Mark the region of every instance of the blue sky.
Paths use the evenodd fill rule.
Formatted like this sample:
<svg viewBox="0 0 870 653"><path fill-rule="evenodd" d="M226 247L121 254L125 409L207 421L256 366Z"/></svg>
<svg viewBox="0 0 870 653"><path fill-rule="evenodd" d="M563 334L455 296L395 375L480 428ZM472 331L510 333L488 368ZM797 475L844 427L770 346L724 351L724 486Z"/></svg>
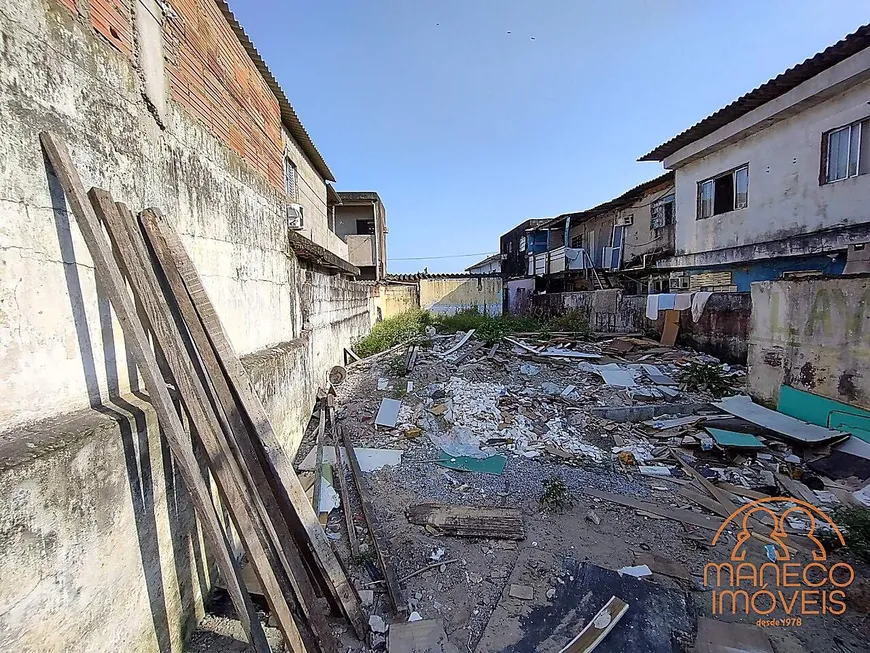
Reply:
<svg viewBox="0 0 870 653"><path fill-rule="evenodd" d="M404 261L395 259L497 252L499 236L527 218L549 216L593 206L663 172L658 163L636 163L637 158L754 87L830 45L868 20L866 0L710 1L453 0L426 2L419 0L230 0L233 10L268 63L336 177L338 190L377 190L387 206L389 271L459 271L484 256Z"/></svg>

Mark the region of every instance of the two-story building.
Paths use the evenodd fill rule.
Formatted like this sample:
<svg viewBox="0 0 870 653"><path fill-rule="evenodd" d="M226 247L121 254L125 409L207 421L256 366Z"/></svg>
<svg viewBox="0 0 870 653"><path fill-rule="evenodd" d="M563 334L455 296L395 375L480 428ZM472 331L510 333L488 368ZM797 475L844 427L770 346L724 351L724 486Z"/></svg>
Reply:
<svg viewBox="0 0 870 653"><path fill-rule="evenodd" d="M337 236L347 243L348 261L360 269L360 279L382 281L387 275L387 237L386 210L378 193L373 191L339 191L337 195L337 201L330 207L332 228Z"/></svg>
<svg viewBox="0 0 870 653"><path fill-rule="evenodd" d="M870 27L865 25L839 42L743 96L642 157L640 161L658 161L675 173L676 221L673 255L655 263L681 287L748 291L750 282L815 271L834 275L843 272L851 258L857 264L870 237Z"/></svg>
<svg viewBox="0 0 870 653"><path fill-rule="evenodd" d="M538 279L537 289L553 292L621 286L632 292L647 292L652 280L664 275L653 266L656 259L673 253L674 235L674 173L669 172L633 188L615 198L583 211L563 214L532 229L527 238L544 246L526 252L527 274Z"/></svg>

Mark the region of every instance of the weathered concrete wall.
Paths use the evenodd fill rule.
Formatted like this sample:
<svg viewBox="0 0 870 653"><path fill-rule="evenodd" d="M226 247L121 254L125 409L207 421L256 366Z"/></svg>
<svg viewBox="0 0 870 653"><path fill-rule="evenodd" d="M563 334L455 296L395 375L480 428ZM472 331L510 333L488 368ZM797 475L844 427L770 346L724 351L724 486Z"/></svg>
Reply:
<svg viewBox="0 0 870 653"><path fill-rule="evenodd" d="M689 309L681 312L677 344L709 353L727 362L746 363L749 339L749 323L752 310L752 301L748 293L714 293L709 299L699 321L694 323ZM609 290L539 294L532 297L532 312L545 317L562 314L568 311L577 311L587 320L592 330L605 333L636 332L656 331L660 335L664 324L664 313L655 321L646 318L646 295L624 295L620 289Z"/></svg>
<svg viewBox="0 0 870 653"><path fill-rule="evenodd" d="M532 298L535 287L535 280L532 278L523 279L509 280L506 285L506 310L512 314L520 315L528 313L532 307Z"/></svg>
<svg viewBox="0 0 870 653"><path fill-rule="evenodd" d="M546 317L575 310L587 320L592 330L603 332L631 332L642 331L649 325L645 317L645 298L643 296L644 308L640 308L640 303L635 296L624 295L620 289L540 294L533 296L532 305L534 311Z"/></svg>
<svg viewBox="0 0 870 653"><path fill-rule="evenodd" d="M340 362L342 347L368 332L368 289L337 277L304 268L291 251L283 208L287 200L272 170L275 157L266 152L267 174L245 160L219 136L218 122L206 125L172 100L158 113L142 97L150 92L125 48L111 46L67 6L108 6L109 2L74 3L51 0L0 0L0 261L0 459L0 651L179 651L186 628L197 620L212 579L186 492L159 437L149 405L128 394L140 384L127 355L122 331L95 277L93 264L55 178L47 171L37 133L49 128L65 139L85 186L101 186L136 211L152 205L162 209L179 232L230 335L288 453L296 449L318 385L331 365ZM132 423L115 411L118 405L138 413ZM132 14L132 3L115 4ZM320 192L306 199L314 207Z"/></svg>
<svg viewBox="0 0 870 653"><path fill-rule="evenodd" d="M835 280L794 280L754 283L751 290L753 307L749 353L749 388L752 394L763 400L777 402L780 386L784 384L868 409L870 405L870 379L865 372L870 363L870 277L843 277Z"/></svg>
<svg viewBox="0 0 870 653"><path fill-rule="evenodd" d="M750 324L753 307L751 293L717 292L710 296L698 322L693 322L690 309L680 313L680 329L677 340L678 344L711 354L726 362L746 364L749 347ZM661 313L656 325L657 332L661 333L664 325L664 313Z"/></svg>
<svg viewBox="0 0 870 653"><path fill-rule="evenodd" d="M805 104L825 89L826 79L833 83L850 67L865 77L870 64L870 52L866 50L804 84L776 101L758 109L740 120L740 125L723 127L721 139L738 127L755 132L739 140L729 137L729 144L716 150L712 145L716 137L711 136L674 155L665 163L670 167L677 164L676 177L677 224L675 242L677 255L688 255L780 240L816 231L870 221L870 175L864 175L829 184L820 184L821 141L823 132L869 117L867 99L870 94L870 81L858 83L820 103L798 112L798 103ZM748 207L697 221L698 182L749 163ZM794 114L764 129L746 127L754 120L763 127L766 114L774 110ZM728 255L734 260L748 260L770 255L765 248L760 250ZM731 262L721 258L687 259L685 265ZM794 101L795 107L779 106ZM707 147L699 153L694 150Z"/></svg>
<svg viewBox="0 0 870 653"><path fill-rule="evenodd" d="M482 313L499 316L502 312L502 279L498 277L458 277L456 278L424 278L419 280L420 304L421 308L440 314L452 314L475 307Z"/></svg>
<svg viewBox="0 0 870 653"><path fill-rule="evenodd" d="M372 286L372 307L370 311L373 322L390 318L410 310L420 308L419 288L416 284L383 283Z"/></svg>

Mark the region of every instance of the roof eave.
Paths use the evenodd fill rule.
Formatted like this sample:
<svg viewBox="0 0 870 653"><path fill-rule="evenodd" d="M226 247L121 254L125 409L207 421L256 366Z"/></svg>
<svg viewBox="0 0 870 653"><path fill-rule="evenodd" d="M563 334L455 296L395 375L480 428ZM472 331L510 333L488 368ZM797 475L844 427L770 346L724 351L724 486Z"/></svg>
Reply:
<svg viewBox="0 0 870 653"><path fill-rule="evenodd" d="M215 0L222 13L251 60L278 101L282 120L293 138L299 145L319 174L327 181L335 181L334 175L317 149L291 104L280 86L244 29L235 17L226 0Z"/></svg>

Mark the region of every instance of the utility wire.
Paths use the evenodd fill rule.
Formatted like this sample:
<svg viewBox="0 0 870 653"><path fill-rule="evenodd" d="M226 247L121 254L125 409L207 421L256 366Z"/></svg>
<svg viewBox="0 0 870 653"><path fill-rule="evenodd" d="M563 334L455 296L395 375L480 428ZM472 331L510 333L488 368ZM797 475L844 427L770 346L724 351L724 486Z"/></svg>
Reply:
<svg viewBox="0 0 870 653"><path fill-rule="evenodd" d="M423 260L445 259L456 258L460 258L482 256L491 256L498 252L484 252L482 253L476 253L453 255L440 256L418 257L396 258L388 258L389 261L400 261Z"/></svg>

